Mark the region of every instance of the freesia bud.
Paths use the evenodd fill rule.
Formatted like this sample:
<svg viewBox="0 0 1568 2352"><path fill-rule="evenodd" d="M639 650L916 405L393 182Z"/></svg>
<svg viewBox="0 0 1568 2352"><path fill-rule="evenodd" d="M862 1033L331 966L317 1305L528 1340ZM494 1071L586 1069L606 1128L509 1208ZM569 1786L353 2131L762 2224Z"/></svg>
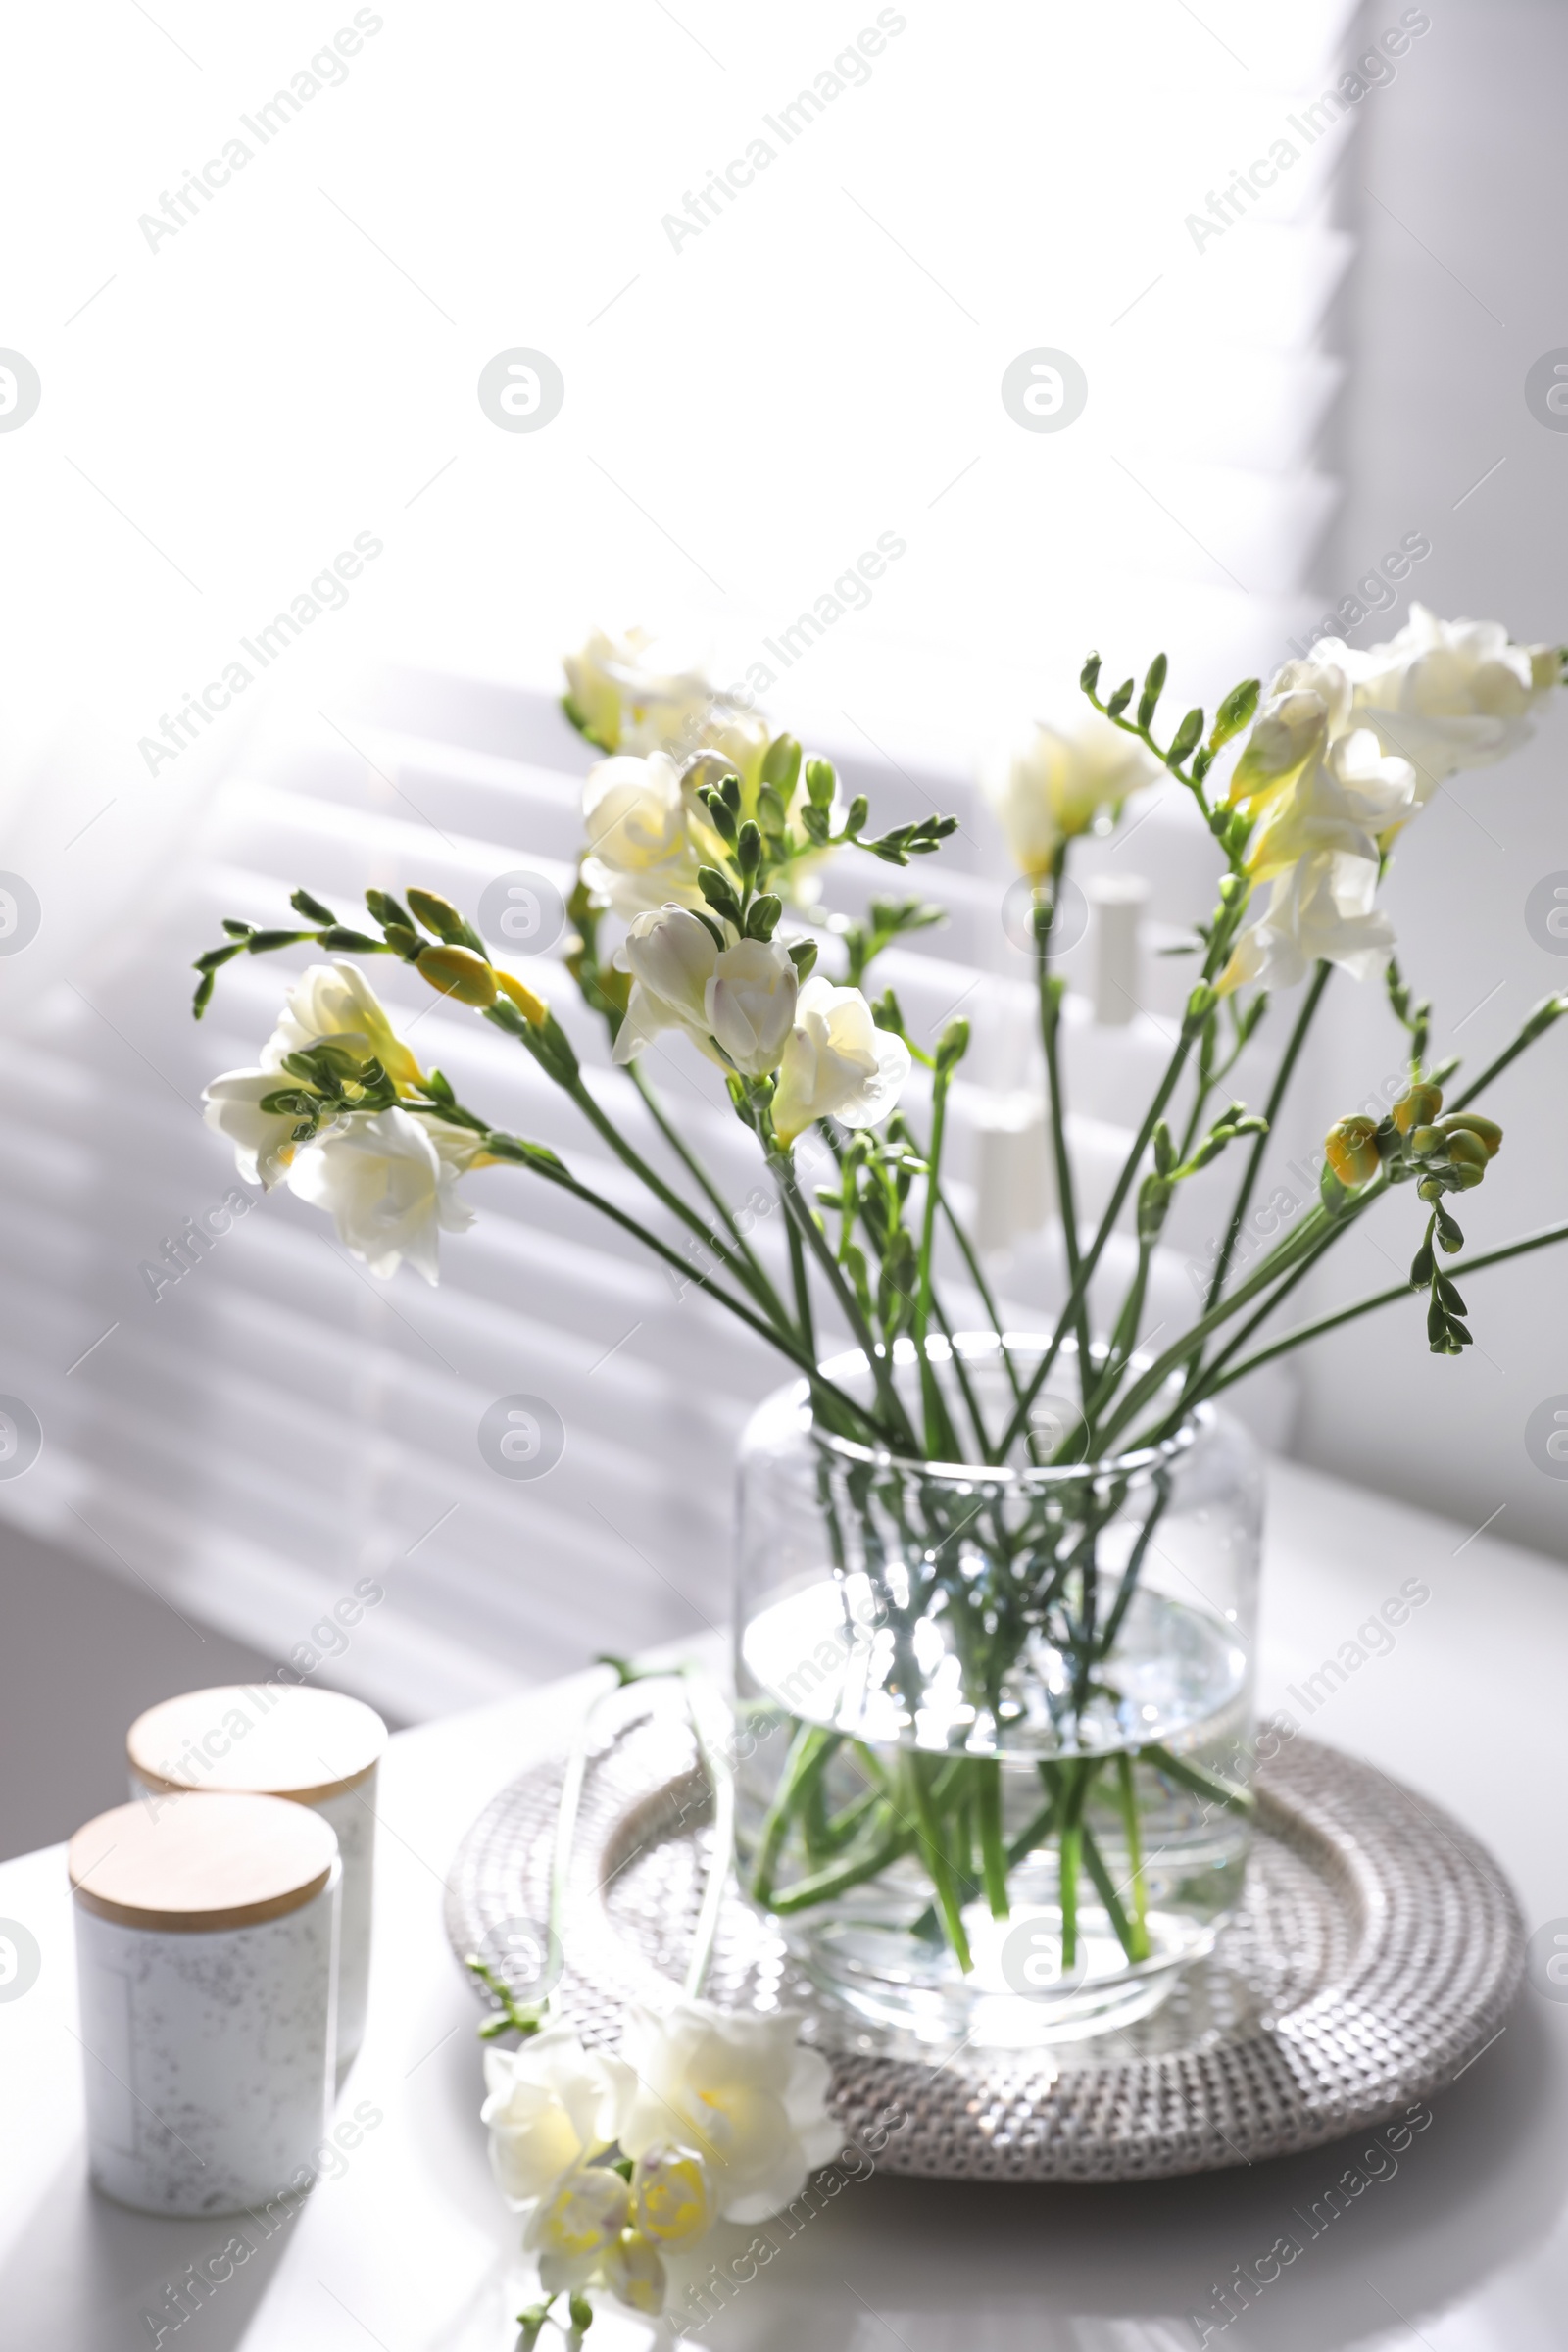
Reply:
<svg viewBox="0 0 1568 2352"><path fill-rule="evenodd" d="M1456 1129L1447 1133L1446 1140L1448 1157L1462 1169L1474 1168L1479 1176L1484 1170L1490 1155L1482 1140L1465 1129Z"/></svg>
<svg viewBox="0 0 1568 2352"><path fill-rule="evenodd" d="M1483 1146L1487 1159L1496 1156L1502 1141L1502 1130L1495 1122L1480 1114L1466 1111L1452 1114L1441 1121L1441 1131L1451 1137L1464 1133L1471 1135Z"/></svg>
<svg viewBox="0 0 1568 2352"><path fill-rule="evenodd" d="M449 901L437 894L416 887L407 891L408 906L418 921L438 939L449 944L462 942L466 928L464 918Z"/></svg>
<svg viewBox="0 0 1568 2352"><path fill-rule="evenodd" d="M548 1017L548 1004L514 975L498 968L493 968L493 976L497 990L508 998L534 1027L541 1026Z"/></svg>
<svg viewBox="0 0 1568 2352"><path fill-rule="evenodd" d="M1352 1116L1337 1123L1325 1137L1325 1153L1334 1175L1348 1189L1358 1188L1378 1173L1381 1164L1376 1143L1377 1123L1366 1116Z"/></svg>
<svg viewBox="0 0 1568 2352"><path fill-rule="evenodd" d="M477 1007L487 1007L495 1002L498 976L485 959L463 946L443 945L422 950L416 967L422 977L439 993Z"/></svg>
<svg viewBox="0 0 1568 2352"><path fill-rule="evenodd" d="M1430 1083L1414 1083L1393 1104L1393 1117L1401 1134L1409 1135L1413 1129L1429 1127L1436 1119L1442 1108L1443 1095L1440 1088Z"/></svg>

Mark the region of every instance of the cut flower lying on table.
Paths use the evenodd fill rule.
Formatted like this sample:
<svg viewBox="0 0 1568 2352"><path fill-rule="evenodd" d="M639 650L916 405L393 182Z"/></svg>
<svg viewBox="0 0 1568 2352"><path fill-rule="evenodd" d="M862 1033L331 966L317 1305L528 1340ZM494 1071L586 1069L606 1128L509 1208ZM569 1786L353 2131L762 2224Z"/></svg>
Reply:
<svg viewBox="0 0 1568 2352"><path fill-rule="evenodd" d="M717 2221L759 2222L784 2210L801 2191L810 2172L836 2155L844 2135L828 2112L829 2068L822 2056L798 2046L794 2016L736 2014L688 1997L662 2015L633 2011L617 2053L589 2052L565 2025L548 2026L514 2051L486 2050L484 2122L497 2184L511 2205L530 2212L524 2240L548 2298L606 2288L633 2309L654 2315L665 2308L669 2260L694 2252Z"/></svg>

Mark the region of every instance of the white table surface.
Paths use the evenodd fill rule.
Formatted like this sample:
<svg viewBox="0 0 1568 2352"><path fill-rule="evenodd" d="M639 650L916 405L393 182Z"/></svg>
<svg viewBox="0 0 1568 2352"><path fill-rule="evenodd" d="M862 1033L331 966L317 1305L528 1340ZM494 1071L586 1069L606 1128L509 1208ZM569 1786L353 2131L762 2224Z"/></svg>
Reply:
<svg viewBox="0 0 1568 2352"><path fill-rule="evenodd" d="M499 2204L486 2171L474 2005L441 1935L443 1873L476 1810L517 1770L562 1742L595 1675L398 1736L385 1763L369 2034L343 2093L340 2114L368 2101L382 2117L352 2157L163 2343L183 2351L512 2352L517 2224ZM1287 2161L1155 2184L1107 2188L988 2187L876 2178L847 2186L698 2340L768 2352L1189 2352L1218 2281L1258 2256L1356 2155L1356 2141ZM1263 1702L1275 1706L1411 1575L1431 1585L1432 1600L1317 1713L1310 1731L1426 1790L1489 1841L1513 1878L1531 1928L1568 1916L1562 1795L1568 1759L1568 1569L1292 1466L1273 1472L1264 1616ZM1563 2352L1568 2337L1568 2006L1526 1989L1501 2036L1444 2098L1390 2179L1369 2188L1215 2344L1285 2351ZM94 2195L85 2180L71 1918L62 1846L0 1866L0 1916L26 1923L43 1948L42 1972L29 1993L0 2006L0 2346L51 2352L125 2352L156 2340L148 2322L187 2265L219 2251L234 2225L140 2218ZM592 2330L593 2352L626 2352L655 2340L646 2322L607 2315Z"/></svg>

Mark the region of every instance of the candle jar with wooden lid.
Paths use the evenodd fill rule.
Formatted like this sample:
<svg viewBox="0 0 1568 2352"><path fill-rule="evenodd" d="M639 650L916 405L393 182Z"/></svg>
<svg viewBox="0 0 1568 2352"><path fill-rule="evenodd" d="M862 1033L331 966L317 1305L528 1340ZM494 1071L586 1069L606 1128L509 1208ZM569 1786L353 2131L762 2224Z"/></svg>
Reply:
<svg viewBox="0 0 1568 2352"><path fill-rule="evenodd" d="M95 2185L120 2202L143 2211L186 2216L235 2213L310 2185L333 2092L340 1861L330 1826L309 1808L259 1794L199 1794L161 1808L135 1801L99 1816L76 1833L68 1851L75 1923L90 2167Z"/></svg>
<svg viewBox="0 0 1568 2352"><path fill-rule="evenodd" d="M386 1725L370 1707L345 1694L283 1684L215 1687L159 1702L135 1720L126 1738L131 1792L155 1803L195 1791L251 1792L282 1798L317 1811L336 1834L343 1869L337 2036L340 2080L363 2040L368 2000L378 1763L387 1739Z"/></svg>

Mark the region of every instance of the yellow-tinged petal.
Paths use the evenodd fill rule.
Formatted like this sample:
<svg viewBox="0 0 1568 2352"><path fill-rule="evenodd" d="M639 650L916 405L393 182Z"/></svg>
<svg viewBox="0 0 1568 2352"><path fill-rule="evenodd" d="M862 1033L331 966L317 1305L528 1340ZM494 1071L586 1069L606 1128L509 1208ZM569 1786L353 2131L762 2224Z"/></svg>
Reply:
<svg viewBox="0 0 1568 2352"><path fill-rule="evenodd" d="M714 2212L710 2181L703 2160L688 2149L674 2145L660 2145L646 2151L637 2161L632 2183L637 2225L645 2236L666 2246L687 2245L702 2237L713 2224Z"/></svg>
<svg viewBox="0 0 1568 2352"><path fill-rule="evenodd" d="M508 998L534 1027L542 1026L548 1017L549 1009L547 1003L514 975L498 967L492 967L497 990Z"/></svg>

